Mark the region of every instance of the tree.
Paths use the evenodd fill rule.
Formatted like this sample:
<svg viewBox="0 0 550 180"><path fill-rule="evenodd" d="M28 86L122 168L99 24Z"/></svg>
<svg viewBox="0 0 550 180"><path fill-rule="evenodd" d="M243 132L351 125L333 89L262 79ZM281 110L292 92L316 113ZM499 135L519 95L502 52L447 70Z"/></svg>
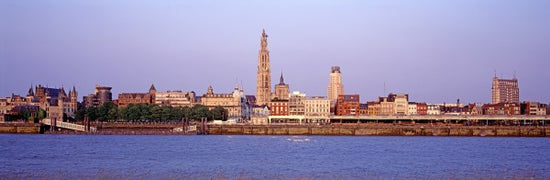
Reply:
<svg viewBox="0 0 550 180"><path fill-rule="evenodd" d="M227 120L226 116L227 116L228 113L227 113L226 109L222 108L224 107L218 106L211 110L212 117L211 118L211 119L220 120Z"/></svg>
<svg viewBox="0 0 550 180"><path fill-rule="evenodd" d="M75 114L75 119L78 120L84 120L84 117L85 119L87 113L87 109L78 109Z"/></svg>
<svg viewBox="0 0 550 180"><path fill-rule="evenodd" d="M25 109L25 110L20 111L19 113L21 117L21 119L26 120L30 120L31 118L31 113L30 111Z"/></svg>
<svg viewBox="0 0 550 180"><path fill-rule="evenodd" d="M46 111L43 109L38 109L38 111L36 113L36 118L37 120L41 120L45 118L46 116Z"/></svg>
<svg viewBox="0 0 550 180"><path fill-rule="evenodd" d="M99 115L98 108L94 107L90 107L89 109L88 107L86 114L92 122L93 121L98 120Z"/></svg>
<svg viewBox="0 0 550 180"><path fill-rule="evenodd" d="M190 116L189 118L195 120L200 120L201 118L208 117L208 110L205 106L196 104L198 105L194 105L191 109Z"/></svg>

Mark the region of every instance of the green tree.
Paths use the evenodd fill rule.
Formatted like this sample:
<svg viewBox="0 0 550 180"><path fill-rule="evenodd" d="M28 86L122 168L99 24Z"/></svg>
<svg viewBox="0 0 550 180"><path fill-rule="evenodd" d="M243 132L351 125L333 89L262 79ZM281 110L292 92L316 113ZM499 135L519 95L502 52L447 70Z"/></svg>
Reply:
<svg viewBox="0 0 550 180"><path fill-rule="evenodd" d="M151 106L150 109L151 115L150 119L153 120L160 120L162 118L162 114L161 114L163 110L162 111L162 107L158 106Z"/></svg>
<svg viewBox="0 0 550 180"><path fill-rule="evenodd" d="M89 109L88 107L86 114L92 122L93 121L98 120L99 116L98 108L94 107L90 107Z"/></svg>
<svg viewBox="0 0 550 180"><path fill-rule="evenodd" d="M211 112L210 115L211 113L211 118L208 119L215 120L227 120L226 115L227 117L227 112L223 107L219 106L216 107L209 112Z"/></svg>
<svg viewBox="0 0 550 180"><path fill-rule="evenodd" d="M191 109L190 116L189 118L195 120L200 120L201 118L208 117L208 110L205 106L196 104L198 105L194 105Z"/></svg>
<svg viewBox="0 0 550 180"><path fill-rule="evenodd" d="M121 120L128 120L126 116L127 107L118 107L117 116L118 118L116 119Z"/></svg>
<svg viewBox="0 0 550 180"><path fill-rule="evenodd" d="M46 116L46 111L43 109L38 109L38 111L36 113L36 118L37 120L41 120L45 118Z"/></svg>
<svg viewBox="0 0 550 180"><path fill-rule="evenodd" d="M83 108L84 109L78 109L75 114L75 119L78 120L84 120L84 117L85 119L87 113L87 109Z"/></svg>
<svg viewBox="0 0 550 180"><path fill-rule="evenodd" d="M21 119L26 120L30 120L31 118L31 113L30 111L25 109L26 110L23 110L19 112Z"/></svg>
<svg viewBox="0 0 550 180"><path fill-rule="evenodd" d="M101 121L107 121L116 120L118 112L117 114L118 109L114 103L112 102L106 102L101 106L99 107L98 114L98 119Z"/></svg>

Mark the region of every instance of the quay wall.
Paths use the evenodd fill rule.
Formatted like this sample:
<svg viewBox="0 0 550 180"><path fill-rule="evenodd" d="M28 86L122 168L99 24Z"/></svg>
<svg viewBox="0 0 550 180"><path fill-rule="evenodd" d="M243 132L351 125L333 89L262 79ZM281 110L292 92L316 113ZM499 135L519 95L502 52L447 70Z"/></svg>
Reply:
<svg viewBox="0 0 550 180"><path fill-rule="evenodd" d="M229 125L211 124L206 127L206 132L200 132L201 128L199 123L197 127L198 132L192 132L186 133L175 130L182 127L182 123L111 123L93 124L92 127L97 127L99 131L93 132L78 132L70 130L59 129L55 131L51 131L40 124L28 123L0 123L0 133L25 134L37 134L41 133L54 134L126 134L131 135L135 134L146 135L186 135L199 134L222 135L311 135L334 136L478 136L525 137L550 137L550 126L478 126L438 125L350 125L261 125L241 124Z"/></svg>
<svg viewBox="0 0 550 180"><path fill-rule="evenodd" d="M5 133L14 134L36 134L43 133L43 131L40 124L28 123L0 123L0 133L7 134Z"/></svg>
<svg viewBox="0 0 550 180"><path fill-rule="evenodd" d="M514 127L508 126L432 126L428 127L422 126L373 126L327 125L317 126L295 125L210 125L207 130L206 134L217 135L312 135L335 136L492 136L515 137L550 137L550 128L543 127L529 126Z"/></svg>

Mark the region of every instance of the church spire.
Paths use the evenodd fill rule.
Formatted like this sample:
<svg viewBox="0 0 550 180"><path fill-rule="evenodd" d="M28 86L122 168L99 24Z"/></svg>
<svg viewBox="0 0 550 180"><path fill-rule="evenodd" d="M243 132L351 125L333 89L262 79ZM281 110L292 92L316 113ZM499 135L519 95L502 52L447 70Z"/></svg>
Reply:
<svg viewBox="0 0 550 180"><path fill-rule="evenodd" d="M281 82L278 84L283 85L285 84L284 81L283 73L281 71L280 81Z"/></svg>
<svg viewBox="0 0 550 180"><path fill-rule="evenodd" d="M31 85L28 92L27 96L34 96L34 93L32 83Z"/></svg>
<svg viewBox="0 0 550 180"><path fill-rule="evenodd" d="M267 50L267 39L268 35L265 33L265 29L262 30L261 45L261 50Z"/></svg>
<svg viewBox="0 0 550 180"><path fill-rule="evenodd" d="M257 83L256 96L257 101L257 105L266 105L270 102L271 96L271 82L270 61L267 39L268 36L263 28L261 38L261 48L258 55Z"/></svg>

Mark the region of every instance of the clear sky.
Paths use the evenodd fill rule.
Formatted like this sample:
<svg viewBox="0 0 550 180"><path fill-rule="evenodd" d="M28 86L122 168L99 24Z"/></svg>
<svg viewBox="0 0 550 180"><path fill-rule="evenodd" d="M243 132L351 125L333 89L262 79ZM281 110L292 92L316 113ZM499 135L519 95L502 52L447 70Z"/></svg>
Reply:
<svg viewBox="0 0 550 180"><path fill-rule="evenodd" d="M463 102L490 102L490 88L495 69L499 77L512 78L515 72L519 81L520 99L550 102L550 0L519 0L379 1L240 1L118 0L0 0L0 96L9 96L13 93L25 95L31 84L70 88L75 85L81 97L92 92L95 84L112 86L114 98L121 92L146 92L153 82L158 91L174 90L194 91L202 95L211 84L215 92L230 93L236 84L242 82L246 94L255 94L257 61L261 32L264 27L268 35L273 84L277 83L282 71L292 91L301 91L309 95L326 95L330 66L337 65L342 69L345 93L359 93L363 102L391 92L409 94L411 101L435 103L454 102L459 98Z"/></svg>

